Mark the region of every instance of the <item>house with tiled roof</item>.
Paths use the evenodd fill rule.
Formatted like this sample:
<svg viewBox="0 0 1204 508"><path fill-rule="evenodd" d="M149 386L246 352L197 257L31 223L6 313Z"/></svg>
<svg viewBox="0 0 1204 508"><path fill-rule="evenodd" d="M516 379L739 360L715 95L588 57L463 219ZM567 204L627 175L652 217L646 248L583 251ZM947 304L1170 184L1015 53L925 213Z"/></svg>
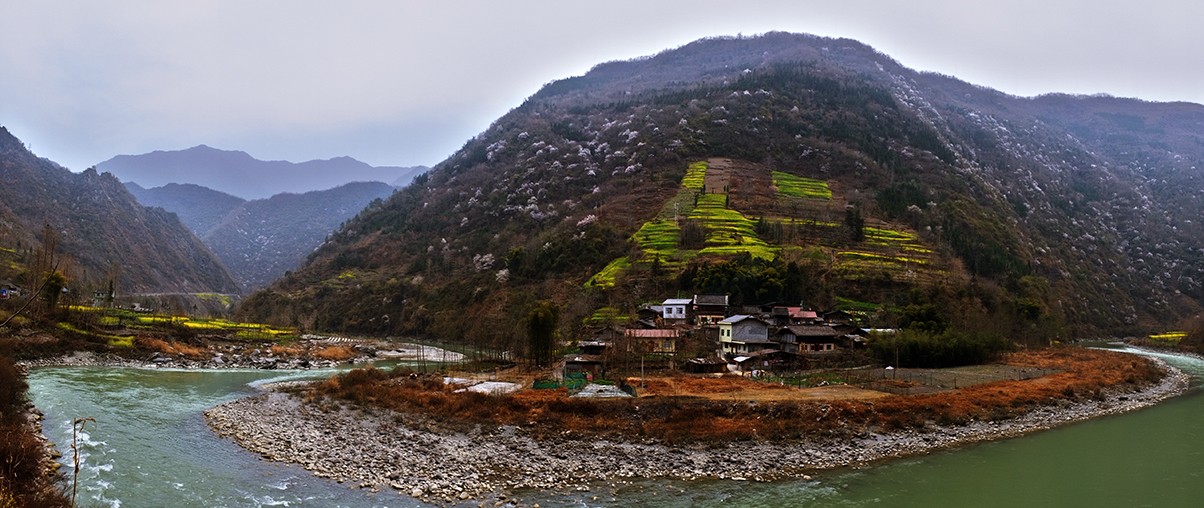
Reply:
<svg viewBox="0 0 1204 508"><path fill-rule="evenodd" d="M721 352L725 354L745 354L766 349L778 349L779 345L770 339L769 330L770 324L757 317L743 314L739 314L721 320L718 324Z"/></svg>

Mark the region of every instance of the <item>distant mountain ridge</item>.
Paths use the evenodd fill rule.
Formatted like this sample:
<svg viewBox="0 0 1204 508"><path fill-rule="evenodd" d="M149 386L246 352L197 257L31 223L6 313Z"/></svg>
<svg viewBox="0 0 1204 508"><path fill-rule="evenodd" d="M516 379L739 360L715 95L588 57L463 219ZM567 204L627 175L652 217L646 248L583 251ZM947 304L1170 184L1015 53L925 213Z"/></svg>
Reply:
<svg viewBox="0 0 1204 508"><path fill-rule="evenodd" d="M111 173L124 182L134 182L144 188L160 187L170 184L195 184L245 199L265 199L280 193L302 193L333 188L351 182L382 182L398 187L406 185L416 176L428 170L426 166L404 167L381 166L375 167L347 156L296 163L285 161L265 161L257 159L244 152L223 150L203 145L182 150L153 152L139 155L119 155L95 165L99 171Z"/></svg>
<svg viewBox="0 0 1204 508"><path fill-rule="evenodd" d="M125 186L143 205L162 208L176 214L222 261L245 290L259 288L298 266L327 236L374 201L386 198L394 192L394 187L380 182L353 182L330 189L299 194L281 193L267 199L247 200L195 184L173 184L147 189L128 181Z"/></svg>

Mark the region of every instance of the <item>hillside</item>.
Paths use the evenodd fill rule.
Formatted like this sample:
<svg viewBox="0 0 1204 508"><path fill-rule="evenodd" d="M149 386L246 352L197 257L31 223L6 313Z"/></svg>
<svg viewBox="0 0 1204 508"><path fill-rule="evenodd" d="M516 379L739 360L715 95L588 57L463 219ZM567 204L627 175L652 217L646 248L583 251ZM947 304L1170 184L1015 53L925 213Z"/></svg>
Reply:
<svg viewBox="0 0 1204 508"><path fill-rule="evenodd" d="M237 292L237 286L221 264L175 216L163 210L141 206L112 175L99 173L92 168L78 175L33 154L4 128L0 128L0 246L12 256L25 259L44 246L43 226L47 224L57 242L56 250L71 289L81 295L91 295L91 290L103 288L112 279L121 294L145 292ZM6 273L0 276L18 285L24 284L24 273ZM4 269L9 272L22 265L13 259Z"/></svg>
<svg viewBox="0 0 1204 508"><path fill-rule="evenodd" d="M193 184L172 184L147 190L128 181L125 185L137 199L146 206L157 206L174 213L217 255L244 289L255 289L263 286L297 266L334 231L344 222L374 201L386 198L394 192L393 186L378 182L359 182L347 184L332 189L296 194L282 193L267 199L249 201Z"/></svg>
<svg viewBox="0 0 1204 508"><path fill-rule="evenodd" d="M280 193L302 193L333 188L347 183L372 181L404 186L415 177L429 169L423 166L409 167L375 167L349 157L341 157L297 163L285 161L265 161L257 159L244 152L223 150L201 145L184 150L160 151L137 155L119 155L96 165L99 171L110 172L122 181L135 183L144 188L160 187L172 184L194 184L245 199L265 199Z"/></svg>
<svg viewBox="0 0 1204 508"><path fill-rule="evenodd" d="M561 308L561 337L578 339L599 316L632 314L638 304L680 294L723 290L744 303L801 300L806 306L871 311L866 317L883 326L957 326L1034 341L1080 336L1129 334L1174 324L1201 309L1204 245L1200 240L1204 107L1192 104L1157 104L1106 97L1015 97L939 75L918 73L855 41L775 33L759 37L706 39L647 58L599 65L585 75L550 83L408 188L349 222L299 270L244 303L242 314L320 328L457 338L504 349L523 348L523 320L537 299L550 299Z"/></svg>

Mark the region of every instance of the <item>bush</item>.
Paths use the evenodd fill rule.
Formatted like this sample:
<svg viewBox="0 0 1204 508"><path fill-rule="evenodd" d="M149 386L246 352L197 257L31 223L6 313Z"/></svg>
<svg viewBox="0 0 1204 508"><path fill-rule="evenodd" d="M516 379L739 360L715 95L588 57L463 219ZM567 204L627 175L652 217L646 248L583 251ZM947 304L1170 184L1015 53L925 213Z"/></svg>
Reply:
<svg viewBox="0 0 1204 508"><path fill-rule="evenodd" d="M1012 349L1011 344L1002 338L990 335L948 331L938 334L921 330L904 330L894 335L877 337L870 344L871 354L882 363L899 367L928 368L939 368L981 364L997 360L1005 353Z"/></svg>

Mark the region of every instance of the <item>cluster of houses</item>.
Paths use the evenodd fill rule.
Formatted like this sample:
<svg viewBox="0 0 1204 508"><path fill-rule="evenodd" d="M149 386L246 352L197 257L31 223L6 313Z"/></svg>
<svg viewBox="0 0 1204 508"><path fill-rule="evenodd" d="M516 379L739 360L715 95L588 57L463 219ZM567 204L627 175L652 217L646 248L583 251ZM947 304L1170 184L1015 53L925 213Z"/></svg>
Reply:
<svg viewBox="0 0 1204 508"><path fill-rule="evenodd" d="M732 306L727 295L694 295L693 298L673 298L641 307L634 322L624 327L609 326L597 331L592 340L578 342L580 353L566 357L565 371L597 374L606 368L606 360L621 352L634 353L644 358L664 358L670 367L697 372L745 372L776 367L805 365L846 350L862 347L867 331L854 325L852 315L842 311L820 313L800 306L773 304L758 306Z"/></svg>

